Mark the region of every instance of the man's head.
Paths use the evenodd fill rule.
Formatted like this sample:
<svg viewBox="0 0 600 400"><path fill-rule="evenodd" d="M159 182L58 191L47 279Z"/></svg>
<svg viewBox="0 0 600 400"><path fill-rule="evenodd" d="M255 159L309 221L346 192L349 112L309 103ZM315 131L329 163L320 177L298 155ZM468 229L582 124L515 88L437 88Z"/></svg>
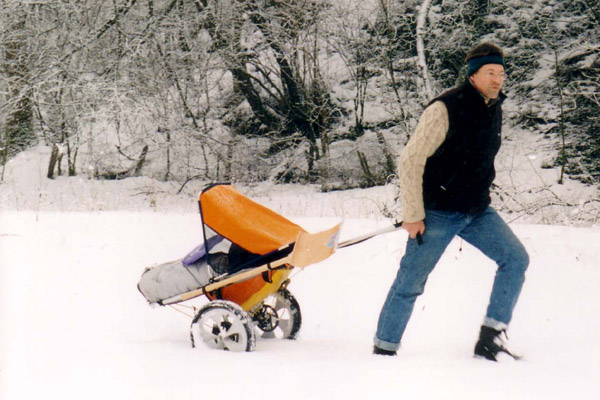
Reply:
<svg viewBox="0 0 600 400"><path fill-rule="evenodd" d="M466 61L468 69L467 74L474 87L485 97L486 101L497 98L502 87L505 77L505 63L502 49L494 44L488 43L482 43L471 50L466 57Z"/></svg>

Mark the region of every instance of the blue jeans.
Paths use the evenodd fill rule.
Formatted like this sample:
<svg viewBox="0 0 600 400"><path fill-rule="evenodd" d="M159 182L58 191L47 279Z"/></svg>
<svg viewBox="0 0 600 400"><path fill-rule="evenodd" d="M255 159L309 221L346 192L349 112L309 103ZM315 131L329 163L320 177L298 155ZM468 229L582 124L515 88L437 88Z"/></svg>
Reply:
<svg viewBox="0 0 600 400"><path fill-rule="evenodd" d="M484 324L496 329L506 329L510 321L524 281L524 275L529 263L529 257L524 247L508 226L492 208L488 208L479 214L466 214L453 212L426 210L425 229L422 246L418 244L417 240L409 238L405 254L400 263L400 268L381 311L374 342L377 347L393 351L397 350L413 309L417 297L423 293L428 276L431 272L453 238L457 235L481 251L498 265Z"/></svg>

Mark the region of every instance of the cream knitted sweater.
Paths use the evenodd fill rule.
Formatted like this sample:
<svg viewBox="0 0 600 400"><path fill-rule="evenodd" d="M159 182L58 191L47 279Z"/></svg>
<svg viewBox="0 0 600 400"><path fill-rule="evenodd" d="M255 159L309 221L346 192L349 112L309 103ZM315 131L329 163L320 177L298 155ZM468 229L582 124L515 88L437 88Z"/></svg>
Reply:
<svg viewBox="0 0 600 400"><path fill-rule="evenodd" d="M424 220L425 216L423 197L423 178L426 161L438 149L445 139L449 126L448 112L443 102L437 101L425 109L420 119L415 132L402 152L398 164L398 170L400 197L403 207L403 222L415 222Z"/></svg>

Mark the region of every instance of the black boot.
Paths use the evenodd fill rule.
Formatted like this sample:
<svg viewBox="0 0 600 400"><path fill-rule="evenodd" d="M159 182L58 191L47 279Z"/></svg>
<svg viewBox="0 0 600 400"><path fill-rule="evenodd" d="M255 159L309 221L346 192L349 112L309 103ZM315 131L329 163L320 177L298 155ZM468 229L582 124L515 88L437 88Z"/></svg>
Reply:
<svg viewBox="0 0 600 400"><path fill-rule="evenodd" d="M500 353L505 353L517 360L519 357L514 355L504 347L504 343L501 336L504 332L504 337L506 334L504 330L497 330L483 325L481 328L479 339L475 347L474 352L475 356L482 357L488 360L497 361L497 355Z"/></svg>
<svg viewBox="0 0 600 400"><path fill-rule="evenodd" d="M374 346L373 349L373 354L379 355L394 356L398 353L395 351L387 350Z"/></svg>

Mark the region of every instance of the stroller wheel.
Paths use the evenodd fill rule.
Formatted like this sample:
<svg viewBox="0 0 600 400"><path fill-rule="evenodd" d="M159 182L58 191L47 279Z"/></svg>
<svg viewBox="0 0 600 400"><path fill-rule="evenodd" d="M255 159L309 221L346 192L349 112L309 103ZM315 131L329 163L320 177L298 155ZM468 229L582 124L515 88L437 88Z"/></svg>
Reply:
<svg viewBox="0 0 600 400"><path fill-rule="evenodd" d="M292 340L296 338L301 326L301 311L298 303L294 296L286 289L284 289L269 296L265 299L261 307L253 314L252 318L257 324L258 328L263 331L262 338L271 338L288 339Z"/></svg>
<svg viewBox="0 0 600 400"><path fill-rule="evenodd" d="M251 320L246 312L238 305L229 301L219 300L215 300L202 307L197 313L191 325L191 335L192 347L195 347L195 343L201 341L211 348L232 351L253 351L255 347L255 337Z"/></svg>

